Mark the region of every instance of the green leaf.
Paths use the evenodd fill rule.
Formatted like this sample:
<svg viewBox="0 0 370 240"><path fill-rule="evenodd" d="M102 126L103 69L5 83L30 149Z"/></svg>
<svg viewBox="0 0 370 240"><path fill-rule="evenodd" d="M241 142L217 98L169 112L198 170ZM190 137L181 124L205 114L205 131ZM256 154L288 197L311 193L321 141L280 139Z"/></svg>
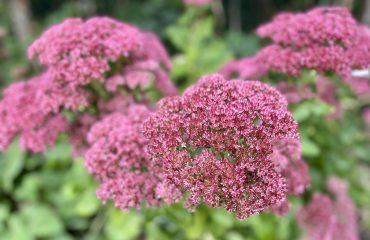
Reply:
<svg viewBox="0 0 370 240"><path fill-rule="evenodd" d="M309 102L304 102L300 104L293 110L293 116L296 121L301 122L305 120L311 115L311 111L310 104Z"/></svg>
<svg viewBox="0 0 370 240"><path fill-rule="evenodd" d="M23 177L21 185L17 188L15 192L15 196L17 200L26 201L37 201L38 197L38 191L40 188L42 183L40 182L41 174L30 174Z"/></svg>
<svg viewBox="0 0 370 240"><path fill-rule="evenodd" d="M110 223L105 226L105 233L108 239L113 240L117 239L118 240L138 239L137 238L143 229L142 228L143 220L141 215L134 211L128 212L130 213L125 213L118 209L113 207L109 208L107 220L106 221ZM148 232L148 236L154 236L153 235ZM156 238L159 239L164 239L162 238Z"/></svg>
<svg viewBox="0 0 370 240"><path fill-rule="evenodd" d="M29 231L29 226L25 224L20 215L16 214L15 214L11 216L10 217L8 222L9 228L8 237L3 239L16 240L30 240L34 239L34 237Z"/></svg>
<svg viewBox="0 0 370 240"><path fill-rule="evenodd" d="M65 143L58 143L52 148L48 149L48 150L45 154L46 159L54 160L63 159L70 159L71 155L71 148L69 144Z"/></svg>
<svg viewBox="0 0 370 240"><path fill-rule="evenodd" d="M89 188L84 191L81 196L77 199L76 212L79 216L85 217L90 216L97 212L98 209L101 205L100 201L97 199L94 188Z"/></svg>
<svg viewBox="0 0 370 240"><path fill-rule="evenodd" d="M15 178L17 177L22 170L24 165L25 155L25 153L20 150L16 141L9 148L2 156L2 158L0 161L0 169L1 175L0 177L3 189L7 192L11 191L13 188Z"/></svg>
<svg viewBox="0 0 370 240"><path fill-rule="evenodd" d="M0 223L1 223L6 220L9 215L9 207L3 203L2 204L1 206L0 204Z"/></svg>
<svg viewBox="0 0 370 240"><path fill-rule="evenodd" d="M44 237L42 238L50 237L58 235L62 232L63 228L62 223L54 211L51 210L48 206L44 205L39 205L33 204L31 205L27 205L22 209L21 213L23 218L31 233L36 237Z"/></svg>
<svg viewBox="0 0 370 240"><path fill-rule="evenodd" d="M303 156L314 157L319 155L320 153L320 149L316 143L312 141L308 138L301 136L302 152Z"/></svg>

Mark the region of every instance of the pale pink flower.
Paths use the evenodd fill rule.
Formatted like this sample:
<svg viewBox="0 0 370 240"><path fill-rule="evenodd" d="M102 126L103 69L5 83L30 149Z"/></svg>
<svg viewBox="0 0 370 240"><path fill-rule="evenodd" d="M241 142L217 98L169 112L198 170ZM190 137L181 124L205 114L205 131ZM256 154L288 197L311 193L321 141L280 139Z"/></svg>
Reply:
<svg viewBox="0 0 370 240"><path fill-rule="evenodd" d="M147 141L141 133L141 123L149 116L150 112L145 106L139 105L132 105L128 109L126 114L118 112L113 113L104 117L101 121L96 122L91 128L87 138L91 146L85 153L85 166L89 172L93 174L101 183L97 191L98 197L104 202L111 198L114 201L115 205L125 211L131 208L140 208L143 202L148 207L158 206L161 201L168 203L176 202L181 196L179 191L172 184L168 183L162 175L162 169L151 161L146 152L147 145Z"/></svg>
<svg viewBox="0 0 370 240"><path fill-rule="evenodd" d="M342 180L335 177L330 177L327 182L327 188L332 196L330 197L321 193L315 193L309 203L301 208L298 214L298 223L306 232L304 239L311 240L335 240L339 239L344 240L357 240L359 239L357 218L356 207L347 193L347 183Z"/></svg>
<svg viewBox="0 0 370 240"><path fill-rule="evenodd" d="M49 82L46 74L41 74L41 75L33 78L27 81L12 84L3 91L3 98L0 103L0 146L1 150L5 150L12 141L15 136L19 135L21 148L24 150L30 150L34 152L43 152L48 146L52 146L55 142L59 134L66 131L68 127L68 122L61 114L46 112L41 103L37 98L40 93L44 91L45 82Z"/></svg>

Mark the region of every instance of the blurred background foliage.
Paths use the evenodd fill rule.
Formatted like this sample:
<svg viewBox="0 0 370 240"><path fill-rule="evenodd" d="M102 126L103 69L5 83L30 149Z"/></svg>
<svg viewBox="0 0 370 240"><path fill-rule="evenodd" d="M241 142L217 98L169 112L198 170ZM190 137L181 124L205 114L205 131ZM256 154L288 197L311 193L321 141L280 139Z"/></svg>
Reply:
<svg viewBox="0 0 370 240"><path fill-rule="evenodd" d="M295 118L299 120L304 159L309 163L312 182L310 188L302 198L292 198L293 206L289 215L280 217L265 212L241 222L222 209L212 209L203 205L194 213L189 213L179 204L156 209L132 210L125 214L110 204L102 205L95 195L96 183L83 167L83 159L72 160L65 135L56 146L45 154L36 155L20 152L15 142L7 152L0 154L0 239L22 240L35 239L149 239L157 240L174 239L223 239L232 240L253 239L262 240L285 239L298 239L302 234L295 221L295 213L298 206L309 197L312 190L324 190L324 178L335 173L351 182L350 192L361 212L361 229L363 239L369 239L370 219L370 151L369 140L363 132L364 124L360 119L361 109L370 102L352 104L354 100L344 89L342 101L347 103L348 110L344 118L338 121L327 121L326 116L331 107L315 99L306 101L292 108ZM181 90L195 82L199 76L218 70L220 66L231 59L254 54L263 43L253 32L258 25L268 20L278 12L289 10L304 10L319 4L343 4L350 8L357 20L369 24L370 2L362 0L269 0L253 1L233 0L217 1L214 7L185 7L180 0L1 0L0 5L0 83L2 87L12 82L24 79L41 70L27 60L26 51L27 45L47 27L68 17L87 17L95 15L107 15L135 24L146 30L156 32L162 39L173 59L172 77Z"/></svg>

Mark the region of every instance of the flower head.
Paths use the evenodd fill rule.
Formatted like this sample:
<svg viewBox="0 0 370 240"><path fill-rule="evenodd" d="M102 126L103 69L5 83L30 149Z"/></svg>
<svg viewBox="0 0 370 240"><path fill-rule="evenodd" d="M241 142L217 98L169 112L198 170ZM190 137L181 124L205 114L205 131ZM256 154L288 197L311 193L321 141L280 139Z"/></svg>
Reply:
<svg viewBox="0 0 370 240"><path fill-rule="evenodd" d="M163 180L160 168L151 162L146 152L147 145L147 141L141 133L141 123L149 116L150 112L145 106L137 105L131 105L126 114L118 112L108 115L101 120L93 125L88 135L88 140L91 146L85 153L85 165L89 172L93 174L100 182L101 184L97 191L97 195L104 202L111 198L114 201L116 206L126 211L131 207L136 208L140 208L142 203L146 202L146 206L156 206L162 201L170 203L178 200L180 195L177 189L172 185Z"/></svg>
<svg viewBox="0 0 370 240"><path fill-rule="evenodd" d="M357 24L348 9L344 7L317 7L305 13L298 13L294 14L290 13L283 13L276 16L271 22L261 26L257 30L257 34L262 37L270 37L274 42L284 46L291 46L295 48L299 48L317 45L319 46L326 45L342 45L346 47L352 46L357 34Z"/></svg>
<svg viewBox="0 0 370 240"><path fill-rule="evenodd" d="M115 92L120 86L132 89L144 86L153 81L159 90L165 94L176 95L176 88L167 76L171 66L170 58L157 37L152 33L143 32L131 25L106 17L94 17L86 21L76 18L71 18L53 26L42 34L40 38L34 41L28 50L29 58L35 58L43 65L47 66L53 85L49 95L55 95L60 99L59 95L63 94L81 96L83 102L88 83L100 82L109 92ZM68 97L66 101L49 103L51 109L56 109L60 106L76 110L75 106L68 102Z"/></svg>
<svg viewBox="0 0 370 240"><path fill-rule="evenodd" d="M140 33L136 28L130 25L116 21L107 17L94 17L85 22L78 18L71 18L53 26L45 32L28 48L28 54L30 58L36 57L40 63L49 67L55 75L56 80L74 85L84 85L93 80L102 80L104 73L109 70L109 61L113 62L118 60L122 56L129 56L131 53L139 50L141 46Z"/></svg>
<svg viewBox="0 0 370 240"><path fill-rule="evenodd" d="M270 70L275 71L294 76L298 76L303 69L313 69L321 73L334 72L343 77L349 77L352 68L365 68L370 66L370 44L369 46L370 31L367 27L358 25L346 7L318 7L304 13L284 13L277 16L269 23L263 25L257 29L257 34L262 37L268 37L274 42L257 54L262 62L266 64Z"/></svg>
<svg viewBox="0 0 370 240"><path fill-rule="evenodd" d="M144 132L149 142L149 149L154 161L163 164L164 173L168 180L189 194L187 204L190 208L196 206L202 201L213 207L218 207L222 205L229 211L236 213L237 217L241 219L248 217L284 200L286 192L285 179L277 172L271 159L272 147L272 139L287 138L298 139L297 126L291 115L287 110L287 102L276 90L260 82L246 81L227 81L220 75L215 74L201 78L199 83L191 87L180 97L171 97L161 100L159 110L150 117L144 124Z"/></svg>

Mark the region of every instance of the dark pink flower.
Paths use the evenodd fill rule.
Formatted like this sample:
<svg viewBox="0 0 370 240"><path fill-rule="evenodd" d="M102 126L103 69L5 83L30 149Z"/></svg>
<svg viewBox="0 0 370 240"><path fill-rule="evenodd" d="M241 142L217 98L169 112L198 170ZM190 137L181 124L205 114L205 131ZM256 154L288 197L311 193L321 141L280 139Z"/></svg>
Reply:
<svg viewBox="0 0 370 240"><path fill-rule="evenodd" d="M149 142L149 149L154 161L163 164L163 171L168 180L189 194L186 205L191 208L196 206L202 201L213 207L223 206L229 211L236 213L237 217L242 219L285 200L286 194L285 180L276 170L271 157L273 139L288 138L298 139L297 126L287 108L287 102L276 90L260 82L235 80L227 81L220 75L215 74L201 78L199 83L189 88L182 97L171 97L161 100L159 111L153 114L144 124L144 132Z"/></svg>

